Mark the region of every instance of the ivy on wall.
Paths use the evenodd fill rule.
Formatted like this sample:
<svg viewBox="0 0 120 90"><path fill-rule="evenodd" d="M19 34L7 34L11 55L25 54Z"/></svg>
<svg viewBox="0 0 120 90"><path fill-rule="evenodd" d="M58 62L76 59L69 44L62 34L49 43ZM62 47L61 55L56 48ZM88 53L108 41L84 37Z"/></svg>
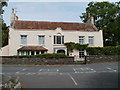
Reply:
<svg viewBox="0 0 120 90"><path fill-rule="evenodd" d="M70 52L74 49L79 50L83 50L87 48L88 46L88 44L81 44L73 42L68 42L63 44L66 46L68 52Z"/></svg>
<svg viewBox="0 0 120 90"><path fill-rule="evenodd" d="M72 52L73 49L80 50L86 50L88 55L120 55L120 45L116 46L112 46L100 47L88 47L88 44L81 44L72 42L68 42L64 44L66 47L68 51L69 52L67 53Z"/></svg>

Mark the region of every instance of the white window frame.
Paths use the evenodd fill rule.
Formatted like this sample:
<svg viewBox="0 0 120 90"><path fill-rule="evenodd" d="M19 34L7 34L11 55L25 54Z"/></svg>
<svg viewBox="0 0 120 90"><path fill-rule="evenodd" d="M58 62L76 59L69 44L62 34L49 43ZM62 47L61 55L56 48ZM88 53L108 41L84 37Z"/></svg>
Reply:
<svg viewBox="0 0 120 90"><path fill-rule="evenodd" d="M27 35L20 35L20 45L26 46L27 44Z"/></svg>
<svg viewBox="0 0 120 90"><path fill-rule="evenodd" d="M38 43L40 46L44 46L45 44L45 35L38 35ZM42 39L39 38L42 37Z"/></svg>
<svg viewBox="0 0 120 90"><path fill-rule="evenodd" d="M84 44L85 42L85 36L79 36L79 44Z"/></svg>
<svg viewBox="0 0 120 90"><path fill-rule="evenodd" d="M54 35L54 44L64 44L64 35ZM57 37L60 37L61 38L60 43L57 42Z"/></svg>
<svg viewBox="0 0 120 90"><path fill-rule="evenodd" d="M94 45L94 36L88 36L88 41L89 45Z"/></svg>

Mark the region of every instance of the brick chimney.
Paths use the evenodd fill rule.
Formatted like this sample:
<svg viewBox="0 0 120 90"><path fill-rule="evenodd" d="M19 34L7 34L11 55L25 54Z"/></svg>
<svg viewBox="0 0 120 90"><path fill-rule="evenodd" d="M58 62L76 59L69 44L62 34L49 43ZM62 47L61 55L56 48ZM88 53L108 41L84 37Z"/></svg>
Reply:
<svg viewBox="0 0 120 90"><path fill-rule="evenodd" d="M94 17L90 16L90 13L88 13L88 19L87 23L90 23L94 25Z"/></svg>
<svg viewBox="0 0 120 90"><path fill-rule="evenodd" d="M14 25L15 17L14 8L12 8L12 12L10 20L10 26L13 27Z"/></svg>
<svg viewBox="0 0 120 90"><path fill-rule="evenodd" d="M91 24L94 24L94 17L89 17L91 18L90 22L91 20Z"/></svg>

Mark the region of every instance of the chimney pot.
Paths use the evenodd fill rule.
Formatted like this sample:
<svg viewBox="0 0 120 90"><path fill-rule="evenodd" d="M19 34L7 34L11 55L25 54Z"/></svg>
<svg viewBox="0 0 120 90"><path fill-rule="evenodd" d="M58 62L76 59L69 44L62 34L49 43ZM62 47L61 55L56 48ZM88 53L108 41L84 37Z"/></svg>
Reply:
<svg viewBox="0 0 120 90"><path fill-rule="evenodd" d="M16 20L18 20L18 16L16 16Z"/></svg>

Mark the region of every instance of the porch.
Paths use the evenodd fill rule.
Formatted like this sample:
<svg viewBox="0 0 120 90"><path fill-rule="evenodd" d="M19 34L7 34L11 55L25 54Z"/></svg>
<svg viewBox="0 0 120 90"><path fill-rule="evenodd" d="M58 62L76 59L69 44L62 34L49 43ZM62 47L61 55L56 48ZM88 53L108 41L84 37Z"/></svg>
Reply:
<svg viewBox="0 0 120 90"><path fill-rule="evenodd" d="M16 51L18 51L18 55L36 55L48 53L46 52L49 51L45 48L41 46L24 46L20 48Z"/></svg>

